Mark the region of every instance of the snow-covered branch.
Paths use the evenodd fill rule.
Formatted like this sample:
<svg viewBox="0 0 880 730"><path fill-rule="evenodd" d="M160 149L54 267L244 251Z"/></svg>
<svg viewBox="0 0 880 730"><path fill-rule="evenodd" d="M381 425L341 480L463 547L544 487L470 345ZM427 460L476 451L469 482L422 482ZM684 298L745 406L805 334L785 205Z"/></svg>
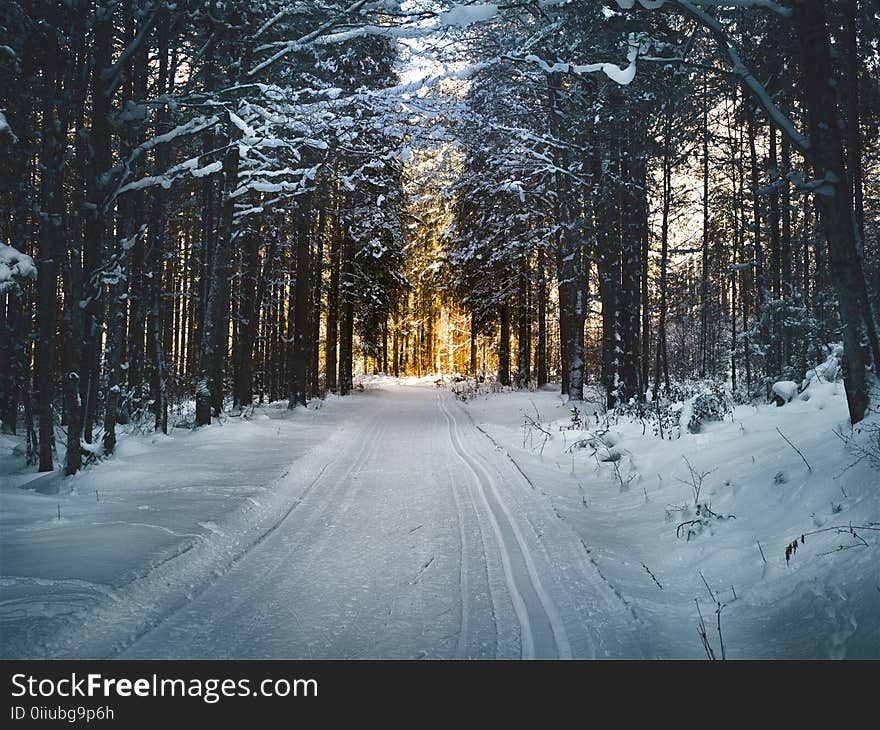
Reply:
<svg viewBox="0 0 880 730"><path fill-rule="evenodd" d="M532 53L524 57L524 61L537 64L546 73L558 72L579 75L602 72L613 81L621 85L627 85L632 82L635 77L637 66L636 62L640 49L640 40L636 34L632 33L629 36L627 57L628 65L624 68L608 62L601 62L581 65L561 62L551 64Z"/></svg>
<svg viewBox="0 0 880 730"><path fill-rule="evenodd" d="M251 77L290 53L301 49L336 26L342 18L350 14L358 12L365 4L367 0L357 0L333 18L319 25L316 29L296 40L285 43L283 47L269 58L258 64L254 68L247 72L246 76Z"/></svg>
<svg viewBox="0 0 880 730"><path fill-rule="evenodd" d="M732 73L740 79L746 89L761 106L774 123L800 152L807 153L810 148L810 140L798 131L792 122L779 108L772 99L764 86L751 72L729 39L725 30L719 21L697 6L693 0L672 0L686 14L700 23L713 35L723 55L727 56L732 66Z"/></svg>
<svg viewBox="0 0 880 730"><path fill-rule="evenodd" d="M792 17L791 9L771 0L693 0L693 4L698 6L719 7L758 8L768 10L782 17ZM667 0L638 0L639 4L646 9L658 9L665 4ZM630 9L634 7L636 0L617 0L617 5L623 9Z"/></svg>

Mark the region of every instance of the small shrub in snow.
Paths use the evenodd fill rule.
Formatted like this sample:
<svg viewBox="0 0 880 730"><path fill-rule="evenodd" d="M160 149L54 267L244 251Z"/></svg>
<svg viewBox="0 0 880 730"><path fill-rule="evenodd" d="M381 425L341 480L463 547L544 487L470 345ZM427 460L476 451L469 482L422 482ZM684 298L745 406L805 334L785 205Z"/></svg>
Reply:
<svg viewBox="0 0 880 730"><path fill-rule="evenodd" d="M644 435L649 425L653 434L659 438L672 440L680 437L680 416L683 405L672 397L662 396L658 398L653 397L649 390L647 402L643 403L634 399L626 404L619 404L607 414L608 422L612 424L617 423L622 419L640 423Z"/></svg>
<svg viewBox="0 0 880 730"><path fill-rule="evenodd" d="M481 396L497 393L511 391L510 387L501 385L497 380L485 378L475 379L470 377L457 376L446 379L440 378L434 383L440 388L446 387L458 400L465 402Z"/></svg>
<svg viewBox="0 0 880 730"><path fill-rule="evenodd" d="M690 433L699 433L704 422L711 421L722 421L731 411L730 403L723 392L715 392L703 393L695 397L692 403L692 410L687 428Z"/></svg>
<svg viewBox="0 0 880 730"><path fill-rule="evenodd" d="M844 472L862 462L869 464L872 468L880 470L880 408L874 406L870 408L868 417L847 432L840 428L834 429L834 434L839 438L847 452L854 457L853 461L843 469Z"/></svg>
<svg viewBox="0 0 880 730"><path fill-rule="evenodd" d="M726 521L730 519L735 519L735 515L726 515L715 513L707 502L700 499L706 477L710 475L714 470L699 472L686 457L682 457L687 465L689 472L689 481L679 479L679 481L691 487L694 500L694 519L686 519L679 524L676 529L677 538L686 537L687 542L701 534L716 521ZM683 517L690 517L690 508L685 508L681 510ZM667 519L669 519L669 511L667 511Z"/></svg>
<svg viewBox="0 0 880 730"><path fill-rule="evenodd" d="M702 488L705 478L711 474L715 469L703 472L699 472L684 455L682 458L688 467L690 480L686 481L681 479L678 480L691 488L695 505L699 505Z"/></svg>
<svg viewBox="0 0 880 730"><path fill-rule="evenodd" d="M523 448L525 448L527 440L533 451L537 448L535 442L537 436L540 440L540 453L542 455L547 442L552 438L552 434L542 422L540 414L535 406L535 418L528 414L524 414L523 427Z"/></svg>
<svg viewBox="0 0 880 730"><path fill-rule="evenodd" d="M676 531L676 537L679 538L685 537L688 542L707 531L712 535L712 527L715 522L723 522L737 518L732 514L726 515L714 512L706 501L695 504L694 511L695 516L694 519L686 520L678 524Z"/></svg>
<svg viewBox="0 0 880 730"><path fill-rule="evenodd" d="M802 547L805 543L805 536L809 536L827 533L833 533L847 536L848 542L839 544L832 548L816 554L822 556L854 548L869 547L869 544L863 536L856 531L880 532L880 523L871 522L866 525L841 525L828 527L804 533L798 538L793 539L786 547L785 554L786 565L797 554L799 543Z"/></svg>
<svg viewBox="0 0 880 730"><path fill-rule="evenodd" d="M671 440L681 437L683 424L692 433L698 433L706 421L722 421L725 416L732 412L732 405L723 383L718 380L685 380L672 385L668 391L655 395L649 388L644 403L633 399L627 404L618 404L613 411L609 413L609 418L612 422L623 418L642 424L643 434L650 427L653 434L660 438Z"/></svg>

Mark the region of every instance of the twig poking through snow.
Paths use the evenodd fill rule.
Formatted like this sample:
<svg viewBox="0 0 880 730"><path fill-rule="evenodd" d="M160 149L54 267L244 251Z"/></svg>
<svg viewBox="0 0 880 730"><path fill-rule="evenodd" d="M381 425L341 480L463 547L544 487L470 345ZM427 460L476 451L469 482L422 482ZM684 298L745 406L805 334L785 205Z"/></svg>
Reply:
<svg viewBox="0 0 880 730"><path fill-rule="evenodd" d="M726 654L724 646L723 637L721 627L721 612L724 606L724 605L717 601L716 606L717 630L721 652L721 659L724 660L726 659Z"/></svg>
<svg viewBox="0 0 880 730"><path fill-rule="evenodd" d="M811 473L812 469L809 463L806 459L804 455L783 433L778 427L775 428L780 435L800 456Z"/></svg>
<svg viewBox="0 0 880 730"><path fill-rule="evenodd" d="M712 661L716 659L714 652L708 639L705 623L699 605L699 601L696 597L694 600L696 605L699 617L698 632L702 642L703 646L708 658Z"/></svg>
<svg viewBox="0 0 880 730"><path fill-rule="evenodd" d="M880 531L880 526L876 523L871 522L867 525L852 525L852 523L846 526L833 526L803 533L800 538L796 538L786 546L786 562L787 566L792 557L796 554L798 543L805 544L805 536L819 534L826 532L835 531L840 534L848 534L856 541L856 544L846 545L839 545L836 549L818 554L820 556L827 555L855 547L869 547L868 542L854 530Z"/></svg>
<svg viewBox="0 0 880 730"><path fill-rule="evenodd" d="M698 472L689 461L686 456L682 456L690 472L690 483L679 478L679 481L691 487L694 497L694 504L698 504L704 481L706 477L713 473L715 469L703 472Z"/></svg>
<svg viewBox="0 0 880 730"><path fill-rule="evenodd" d="M714 594L708 584L701 570L699 574L713 602L718 603L716 598Z"/></svg>
<svg viewBox="0 0 880 730"><path fill-rule="evenodd" d="M656 577L646 564L642 563L643 567L660 589L663 590L663 587L657 579Z"/></svg>

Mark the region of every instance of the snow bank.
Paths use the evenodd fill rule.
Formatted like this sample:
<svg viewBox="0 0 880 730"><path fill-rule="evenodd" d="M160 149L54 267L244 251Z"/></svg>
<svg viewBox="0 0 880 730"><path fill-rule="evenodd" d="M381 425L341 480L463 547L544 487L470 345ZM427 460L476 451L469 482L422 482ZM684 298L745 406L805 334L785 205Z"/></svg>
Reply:
<svg viewBox="0 0 880 730"><path fill-rule="evenodd" d="M730 416L695 434L686 431L675 441L657 439L635 416L610 425L600 409L601 392L589 393L581 411L582 426L571 424L570 403L556 392L510 393L470 400L462 405L498 446L487 442L485 449L504 448L534 487L522 490L523 510L556 560L580 561L593 576L584 587L586 601L602 585L611 592L612 602L593 611L598 657L706 658L697 633L697 599L706 621L714 651L721 654L715 623L716 600L722 605L722 629L727 658L879 658L880 647L880 533L847 527L880 525L880 476L856 450L848 450L834 433L850 436L843 384L816 380L809 388L810 399L794 398L782 409L771 404L736 406ZM584 549L579 557L563 548L559 524L576 535ZM867 429L852 435L856 447L878 450ZM611 631L616 612L629 618L626 637ZM796 540L799 548L786 558L786 548ZM792 394L791 384L781 389L786 397Z"/></svg>

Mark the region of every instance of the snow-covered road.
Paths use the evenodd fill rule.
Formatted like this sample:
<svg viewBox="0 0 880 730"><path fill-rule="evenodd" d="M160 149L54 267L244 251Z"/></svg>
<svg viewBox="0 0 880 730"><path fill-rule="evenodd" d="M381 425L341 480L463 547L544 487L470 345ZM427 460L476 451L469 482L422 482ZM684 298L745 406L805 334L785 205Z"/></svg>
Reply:
<svg viewBox="0 0 880 730"><path fill-rule="evenodd" d="M716 595L724 605L724 644L730 658L876 657L879 645L877 543L869 539L837 556L850 538L834 524L877 526L876 478L868 464L851 465L847 452L825 448L833 427L845 417L845 397L834 382L812 387L807 398L786 406L742 406L727 420L669 442L643 433L639 423L619 420L602 437L620 453L619 462L599 460L588 448L573 448L594 436L584 428L572 430L569 404L552 390L479 396L463 404L427 379L366 378L364 391L289 411L282 401L208 428L126 437L113 457L69 479L19 468L15 454L0 464L0 651L5 658L601 658L702 657L696 630L699 605L711 613ZM689 463L707 472L705 495L725 518L691 540L679 536L676 523L692 496L686 477ZM796 560L785 560L786 541L804 532L810 537ZM812 469L778 436L779 427L809 457ZM541 439L523 425L526 414L542 423Z"/></svg>
<svg viewBox="0 0 880 730"><path fill-rule="evenodd" d="M530 488L503 453L498 453L449 394L429 387L399 385L369 390L361 396L370 406L358 408L330 457L294 504L220 575L179 607L163 616L117 656L128 658L312 657L331 658L489 658L493 657L564 658L573 656L566 622L583 625L569 591L571 583L555 569L551 555L525 515L519 514L513 494Z"/></svg>

